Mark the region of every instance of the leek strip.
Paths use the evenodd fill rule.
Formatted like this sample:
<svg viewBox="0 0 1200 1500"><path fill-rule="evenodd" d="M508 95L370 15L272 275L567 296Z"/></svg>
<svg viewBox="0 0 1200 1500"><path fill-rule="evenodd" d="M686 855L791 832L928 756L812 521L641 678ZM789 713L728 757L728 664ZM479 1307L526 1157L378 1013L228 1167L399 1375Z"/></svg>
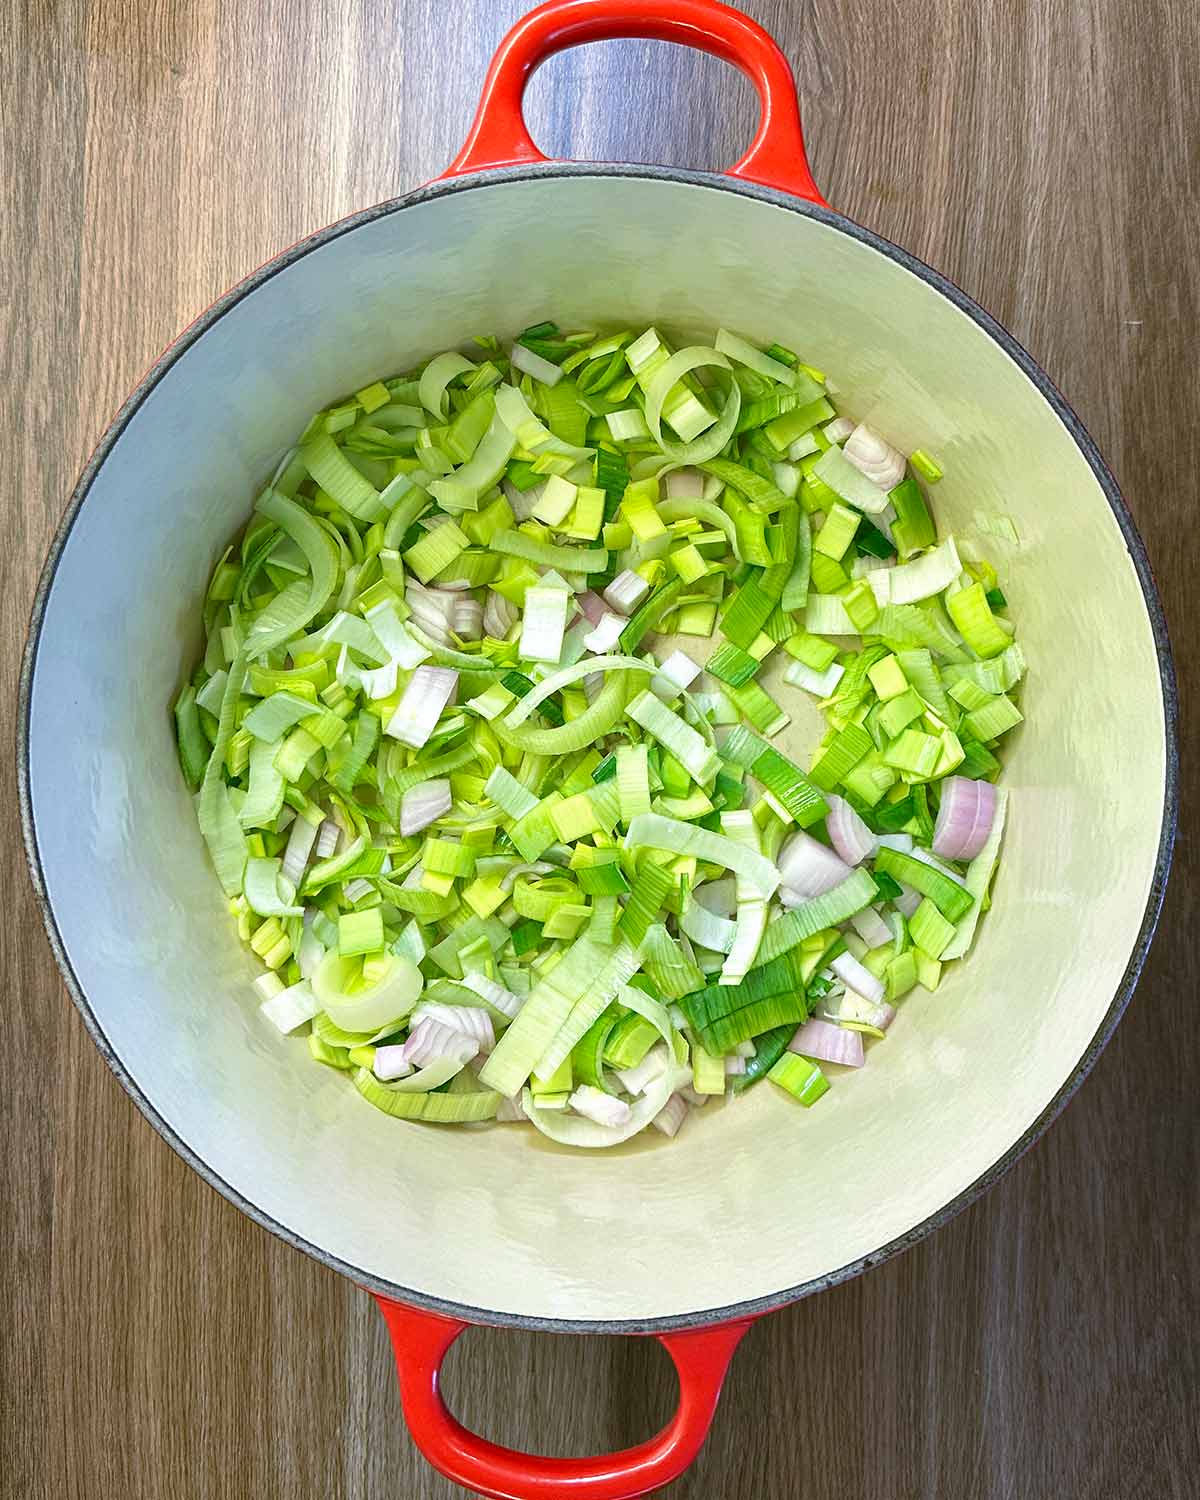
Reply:
<svg viewBox="0 0 1200 1500"><path fill-rule="evenodd" d="M414 1093L403 1089L404 1080L391 1084L381 1083L368 1069L360 1067L353 1074L354 1086L365 1099L383 1112L398 1118L422 1121L428 1123L457 1123L478 1122L494 1118L502 1101L499 1094L488 1091L449 1093Z"/></svg>
<svg viewBox="0 0 1200 1500"><path fill-rule="evenodd" d="M302 630L327 604L336 584L338 568L338 552L328 534L298 503L275 491L269 491L257 502L256 509L273 521L297 544L307 561L311 575L306 593L299 584L283 592L292 596L287 610L272 610L270 606L255 621L247 639L247 653L259 659Z"/></svg>
<svg viewBox="0 0 1200 1500"><path fill-rule="evenodd" d="M525 560L542 567L557 569L569 573L596 573L606 571L610 554L604 549L590 549L560 546L544 543L516 530L502 530L492 537L488 544L491 551Z"/></svg>
<svg viewBox="0 0 1200 1500"><path fill-rule="evenodd" d="M725 329L719 329L714 342L716 350L770 380L791 389L796 385L799 372L769 356L745 340Z"/></svg>
<svg viewBox="0 0 1200 1500"><path fill-rule="evenodd" d="M661 519L667 524L680 520L692 518L723 530L732 548L736 535L736 530L732 520L719 504L701 499L675 499L667 498L659 502L656 508ZM660 476L674 468L684 467L684 465L673 464L660 472Z"/></svg>
<svg viewBox="0 0 1200 1500"><path fill-rule="evenodd" d="M561 1144L582 1148L603 1148L623 1143L650 1124L677 1090L686 1086L691 1079L691 1070L680 1059L682 1040L672 1026L666 1008L641 992L627 986L620 991L620 1002L653 1024L667 1045L669 1061L665 1071L649 1084L630 1108L629 1118L621 1126L605 1126L580 1116L546 1111L537 1107L535 1096L527 1088L522 1095L522 1106L527 1116L540 1132Z"/></svg>
<svg viewBox="0 0 1200 1500"><path fill-rule="evenodd" d="M650 813L637 815L630 824L623 844L627 849L656 848L683 855L694 855L699 859L731 869L756 888L764 899L773 895L780 882L779 872L769 860L731 839L677 820Z"/></svg>
<svg viewBox="0 0 1200 1500"><path fill-rule="evenodd" d="M652 674L658 669L653 665L631 656L607 655L587 658L553 673L527 693L505 717L503 723L510 728L515 728L529 718L541 703L563 688L594 673L615 670L626 670Z"/></svg>
<svg viewBox="0 0 1200 1500"><path fill-rule="evenodd" d="M637 970L641 961L637 953L629 943L621 942L612 952L600 970L591 977L587 990L575 1003L560 1029L532 1070L538 1078L549 1078Z"/></svg>
<svg viewBox="0 0 1200 1500"><path fill-rule="evenodd" d="M280 859L252 858L247 861L244 877L245 898L251 909L262 917L290 917L303 915L303 907L294 904L295 887L281 877L281 863Z"/></svg>
<svg viewBox="0 0 1200 1500"><path fill-rule="evenodd" d="M752 881L739 874L736 883L737 904L734 942L727 951L727 959L721 970L720 985L734 985L742 981L753 963L766 928L768 913L767 903L759 894ZM739 811L721 815L721 825L724 835L741 844L757 855L762 855L758 830L750 813Z"/></svg>
<svg viewBox="0 0 1200 1500"><path fill-rule="evenodd" d="M869 479L846 457L838 446L832 445L821 457L813 467L812 473L844 500L859 510L877 516L887 509L889 502L888 493Z"/></svg>
<svg viewBox="0 0 1200 1500"><path fill-rule="evenodd" d="M239 654L230 665L213 749L204 774L198 800L198 821L218 878L226 895L232 897L241 892L248 852L247 843L222 774L226 751L233 733L236 711L247 668L246 658Z"/></svg>
<svg viewBox="0 0 1200 1500"><path fill-rule="evenodd" d="M654 440L665 454L676 463L685 465L696 464L714 458L723 449L735 432L741 405L741 390L736 381L732 381L721 414L712 426L690 442L680 443L664 437L661 424L665 402L682 377L697 368L713 366L730 371L729 361L715 350L701 346L692 346L672 355L650 380L646 392L645 416Z"/></svg>
<svg viewBox="0 0 1200 1500"><path fill-rule="evenodd" d="M440 422L448 415L449 407L448 388L453 380L464 374L474 373L477 367L459 353L448 351L433 358L425 368L420 377L417 394L422 406Z"/></svg>
<svg viewBox="0 0 1200 1500"><path fill-rule="evenodd" d="M992 828L982 850L969 864L965 880L967 891L974 899L974 905L958 923L954 935L940 956L943 961L960 958L966 954L971 946L983 907L983 901L997 863L1007 814L1008 792L997 788Z"/></svg>
<svg viewBox="0 0 1200 1500"><path fill-rule="evenodd" d="M349 460L327 432L322 432L300 446L299 456L312 479L348 513L358 519L373 521L383 512L379 493L366 477ZM256 508L278 521L277 517L261 501ZM290 536L295 534L283 526ZM269 491L267 495L275 495L276 491Z"/></svg>
<svg viewBox="0 0 1200 1500"><path fill-rule="evenodd" d="M721 758L705 741L703 737L669 709L650 691L642 691L626 707L626 714L662 745L688 772L699 785L709 782L715 777Z"/></svg>
<svg viewBox="0 0 1200 1500"><path fill-rule="evenodd" d="M539 728L523 725L511 730L502 720L493 721L493 727L499 739L515 748L542 755L559 756L584 748L612 730L622 717L627 689L627 674L623 671L611 673L600 693L588 709L577 718L554 728Z"/></svg>
<svg viewBox="0 0 1200 1500"><path fill-rule="evenodd" d="M515 438L517 443L529 453L540 454L557 454L577 460L591 459L595 448L577 446L560 440L535 416L521 391L506 383L496 390L496 413Z"/></svg>
<svg viewBox="0 0 1200 1500"><path fill-rule="evenodd" d="M429 491L447 511L476 511L481 498L498 483L516 446L516 439L497 414L469 461L446 478L430 481Z"/></svg>
<svg viewBox="0 0 1200 1500"><path fill-rule="evenodd" d="M731 460L714 458L699 465L705 472L714 476L745 497L754 511L764 514L770 514L781 509L788 503L782 491L770 480L746 466Z"/></svg>
<svg viewBox="0 0 1200 1500"><path fill-rule="evenodd" d="M868 871L859 867L849 878L822 895L805 902L771 922L760 946L758 957L764 963L789 952L804 940L827 928L847 920L879 899L879 889Z"/></svg>
<svg viewBox="0 0 1200 1500"><path fill-rule="evenodd" d="M610 951L598 945L586 933L573 943L556 966L536 983L521 1010L479 1072L480 1082L511 1098L528 1078L571 1014L574 1007L604 967Z"/></svg>

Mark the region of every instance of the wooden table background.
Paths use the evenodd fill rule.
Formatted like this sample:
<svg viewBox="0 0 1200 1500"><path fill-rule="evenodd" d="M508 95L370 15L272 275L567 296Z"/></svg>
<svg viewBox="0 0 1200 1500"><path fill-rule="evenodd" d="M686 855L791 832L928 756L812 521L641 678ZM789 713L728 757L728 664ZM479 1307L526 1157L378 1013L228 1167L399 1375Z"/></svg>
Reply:
<svg viewBox="0 0 1200 1500"><path fill-rule="evenodd" d="M990 1195L925 1244L869 1275L760 1323L738 1354L711 1442L677 1495L862 1500L1194 1496L1197 1492L1198 1091L1195 804L1192 797L1160 933L1134 1004L1087 1086L1049 1136ZM226 286L309 230L436 175L461 141L487 59L522 0L6 0L0 11L5 202L0 217L0 408L3 434L3 715L12 718L19 651L38 568L77 471L121 398L174 333ZM1068 395L1114 465L1156 565L1175 635L1183 693L1184 789L1195 793L1197 402L1200 21L1190 0L748 0L743 7L777 34L797 69L815 175L832 203L945 270L1012 329ZM12 759L0 760L6 917L0 925L5 1022L0 1060L0 1494L150 1500L249 1497L430 1500L460 1493L424 1466L403 1429L383 1327L369 1298L251 1224L189 1171L143 1121L101 1062L58 980L30 893L17 831ZM720 62L658 45L620 42L555 59L531 89L530 122L550 153L720 167L748 142L756 120L749 86ZM500 1440L551 1453L609 1448L646 1437L670 1411L674 1379L654 1343L479 1332L466 1336L448 1363L447 1391L463 1419Z"/></svg>

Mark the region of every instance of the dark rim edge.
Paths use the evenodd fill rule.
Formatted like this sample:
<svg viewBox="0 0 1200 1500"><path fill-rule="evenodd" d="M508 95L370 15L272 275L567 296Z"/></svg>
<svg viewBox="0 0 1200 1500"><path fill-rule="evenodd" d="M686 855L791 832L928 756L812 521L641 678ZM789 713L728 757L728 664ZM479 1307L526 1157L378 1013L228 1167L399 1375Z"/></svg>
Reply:
<svg viewBox="0 0 1200 1500"><path fill-rule="evenodd" d="M610 1334L658 1334L752 1318L845 1282L910 1248L976 1201L1044 1134L1087 1076L1120 1021L1143 967L1161 911L1171 860L1178 814L1177 686L1166 620L1146 550L1114 478L1079 418L1025 347L957 285L907 251L837 212L771 189L716 174L630 164L552 163L539 167L519 167L433 183L357 213L303 239L237 283L185 329L154 363L111 421L81 473L50 547L33 603L20 680L17 748L20 821L31 879L55 960L94 1044L127 1093L155 1130L208 1184L264 1229L377 1295L471 1324L554 1332ZM457 193L475 191L500 183L541 177L624 177L678 182L764 201L792 213L813 218L887 256L950 301L982 329L1023 372L1069 432L1100 485L1125 540L1141 588L1155 644L1163 696L1165 747L1163 816L1154 873L1138 937L1110 1007L1069 1076L1038 1117L1000 1158L941 1208L899 1236L834 1271L779 1292L720 1307L655 1319L608 1320L547 1318L476 1308L420 1293L367 1274L302 1237L259 1208L213 1170L154 1108L109 1042L70 964L49 899L31 809L29 742L32 689L44 614L61 555L96 475L116 442L165 374L217 321L262 285L325 244L387 215Z"/></svg>

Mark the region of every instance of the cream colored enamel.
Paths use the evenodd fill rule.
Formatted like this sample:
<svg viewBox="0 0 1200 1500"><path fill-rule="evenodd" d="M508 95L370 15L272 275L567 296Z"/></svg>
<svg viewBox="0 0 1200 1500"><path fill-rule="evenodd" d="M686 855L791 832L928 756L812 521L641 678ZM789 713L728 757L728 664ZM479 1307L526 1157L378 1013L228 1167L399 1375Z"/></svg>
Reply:
<svg viewBox="0 0 1200 1500"><path fill-rule="evenodd" d="M768 1296L832 1272L906 1233L984 1173L1046 1108L1087 1048L1120 982L1146 906L1163 815L1164 723L1152 632L1125 544L1100 488L1065 428L1019 369L967 316L897 264L832 227L761 201L682 182L585 176L494 184L412 207L352 231L275 276L222 317L169 371L112 449L70 534L49 599L31 699L32 800L46 881L67 953L104 1034L159 1114L219 1177L291 1231L373 1277L486 1311L564 1319L652 1319ZM1013 816L996 898L973 957L934 997L916 990L861 1074L839 1076L820 1107L805 1112L767 1085L733 1107L710 1106L671 1144L657 1138L617 1156L569 1155L519 1127L454 1132L391 1122L256 1017L249 961L228 924L175 764L167 706L195 646L200 581L282 450L317 404L478 331L510 332L549 314L565 320L728 326L795 346L835 378L851 415L869 419L900 446L935 451L948 473L934 493L941 525L967 527L976 507L1011 513L1024 545L993 545L1030 660L1024 725L1008 757Z"/></svg>

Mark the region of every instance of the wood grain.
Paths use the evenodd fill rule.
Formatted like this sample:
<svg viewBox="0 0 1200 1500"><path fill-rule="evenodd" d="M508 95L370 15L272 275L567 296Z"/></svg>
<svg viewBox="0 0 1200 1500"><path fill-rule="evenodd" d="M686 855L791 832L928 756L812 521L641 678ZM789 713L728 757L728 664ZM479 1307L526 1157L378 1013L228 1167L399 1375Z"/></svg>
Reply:
<svg viewBox="0 0 1200 1500"><path fill-rule="evenodd" d="M739 1353L711 1444L677 1495L861 1500L1187 1497L1196 1494L1200 1251L1195 757L1185 763L1185 823L1163 924L1135 1003L1085 1089L1047 1138L983 1201L903 1259L757 1326ZM79 466L124 394L173 333L226 286L313 227L436 175L459 145L490 50L523 5L511 0L9 0L0 10L0 109L6 201L0 220L0 413L4 422L3 715L12 717L19 652L40 562ZM831 202L943 269L1013 329L1072 400L1118 472L1158 571L1179 650L1185 745L1196 743L1195 512L1200 450L1195 374L1200 216L1200 20L1191 0L745 0L744 8L780 37L798 72L815 174ZM248 1497L433 1500L460 1493L422 1465L402 1426L383 1329L368 1298L256 1228L201 1183L140 1119L94 1051L54 971L22 865L11 755L0 760L6 919L0 926L6 1026L0 1071L0 1270L0 1495L142 1500ZM660 46L613 42L554 60L533 84L529 109L534 135L554 154L718 166L734 158L753 133L752 91L716 61ZM671 1367L653 1343L476 1332L451 1356L446 1383L457 1411L489 1436L546 1453L613 1447L649 1434L672 1404Z"/></svg>

